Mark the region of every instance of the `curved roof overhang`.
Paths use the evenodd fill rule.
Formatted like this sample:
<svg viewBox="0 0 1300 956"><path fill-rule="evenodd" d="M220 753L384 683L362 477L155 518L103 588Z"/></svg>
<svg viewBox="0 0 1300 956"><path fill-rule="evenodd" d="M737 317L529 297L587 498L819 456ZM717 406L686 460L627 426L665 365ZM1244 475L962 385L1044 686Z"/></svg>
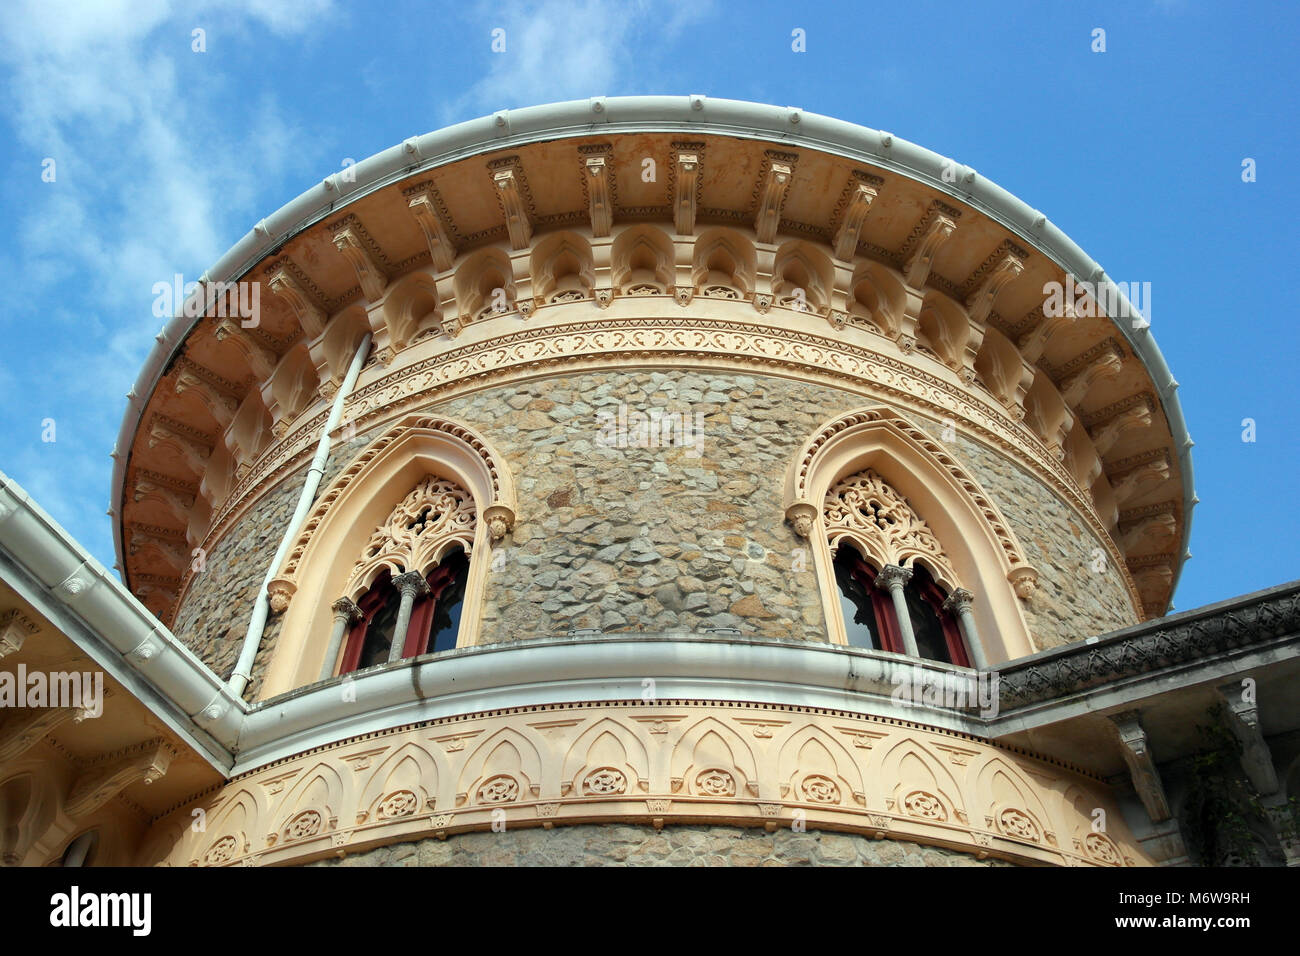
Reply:
<svg viewBox="0 0 1300 956"><path fill-rule="evenodd" d="M594 98L500 112L406 140L351 167L346 178L336 172L258 223L203 275L200 281L233 283L295 236L361 198L421 172L482 153L558 139L598 134L661 133L711 134L801 147L877 166L941 192L993 220L1073 276L1102 285L1127 314L1137 314L1127 296L1105 274L1104 270L1044 215L968 167L957 165L956 182L949 182L955 165L951 159L890 134L798 109L692 95ZM131 391L115 449L112 494L115 550L121 567L126 567L123 546L123 494L130 448L157 385L202 317L188 317L183 305L160 333ZM1174 593L1187 551L1195 496L1189 435L1176 392L1178 386L1148 327L1132 328L1129 322L1114 322L1127 344L1147 369L1170 428L1182 480L1182 535L1169 594Z"/></svg>

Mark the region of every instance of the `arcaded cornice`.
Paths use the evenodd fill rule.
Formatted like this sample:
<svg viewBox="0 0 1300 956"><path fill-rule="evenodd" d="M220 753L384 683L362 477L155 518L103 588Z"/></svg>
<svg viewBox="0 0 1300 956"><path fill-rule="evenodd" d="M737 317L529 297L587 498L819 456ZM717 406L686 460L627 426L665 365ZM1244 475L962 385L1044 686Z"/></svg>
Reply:
<svg viewBox="0 0 1300 956"><path fill-rule="evenodd" d="M236 484L282 455L277 443L305 421L317 400L337 387L339 358L368 327L379 326L378 361L387 367L408 345L453 337L485 311L464 315L460 270L453 302L449 267L491 243L504 254L511 314L524 317L575 292L546 288L546 275L521 273L519 260L563 229L582 229L598 243L629 223L651 221L698 242L719 225L743 231L761 246L807 241L839 256L835 269L891 268L939 311L940 340L919 345L971 385L979 359L992 364L998 400L1021 416L1026 392L1050 389L1084 405L1034 423L1055 456L1069 456L1074 480L1086 494L1098 476L1128 480L1102 512L1144 507L1164 481L1181 486L1181 507L1174 516L1181 541L1164 567L1147 569L1146 613L1160 614L1177 584L1193 506L1190 446L1170 375L1148 329L1102 319L1065 337L1028 296L1030 286L1067 275L1109 284L1101 269L1043 216L969 169L891 135L797 110L697 97L633 97L574 102L500 113L406 141L324 181L258 224L202 278L263 283L263 328L248 333L236 323L179 315L165 327L132 392L115 453L113 509L117 553L132 588L159 568L127 562L127 525L162 525L174 508L172 480L199 483L188 522L168 519L169 531L187 533L196 545ZM1081 423L1138 391L1154 393L1165 419L1148 426L1165 435L1171 469L1118 474ZM210 463L184 442L154 440L144 455L136 433L155 416L170 418L204 435L221 432ZM620 145L636 141L656 154L660 187L651 197L619 183ZM834 289L807 289L827 328L871 323L842 309L842 276ZM760 315L791 306L789 295L760 283L742 291ZM663 283L684 307L698 291L680 265ZM914 318L884 332L906 354L918 345ZM942 333L956 315L969 321L970 331L949 344ZM1112 442L1134 435L1132 414L1102 436ZM746 149L752 175L719 176ZM586 297L604 310L611 291L597 286ZM829 172L837 177L829 199L817 192ZM432 263L425 289L407 281ZM428 309L439 316L431 326L419 325ZM1153 449L1123 446L1121 458ZM538 194L537 182L562 184ZM1109 335L1116 345L1093 353Z"/></svg>

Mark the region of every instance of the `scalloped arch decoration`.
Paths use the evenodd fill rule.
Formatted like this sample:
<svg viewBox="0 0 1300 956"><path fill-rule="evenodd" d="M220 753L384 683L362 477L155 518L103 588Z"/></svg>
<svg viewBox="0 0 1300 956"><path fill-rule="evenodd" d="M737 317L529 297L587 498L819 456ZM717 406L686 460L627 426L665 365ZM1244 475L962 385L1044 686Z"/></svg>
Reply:
<svg viewBox="0 0 1300 956"><path fill-rule="evenodd" d="M319 498L288 557L279 577L293 578L315 531L331 507L352 480L364 471L387 448L405 433L413 429L422 429L444 433L466 444L482 461L491 491L490 501L478 503L483 510L489 507L504 507L510 510L512 524L515 507L515 496L512 478L503 460L485 439L471 428L441 417L416 415L404 417L372 442L331 484L326 492Z"/></svg>
<svg viewBox="0 0 1300 956"><path fill-rule="evenodd" d="M822 426L802 447L799 455L787 473L784 502L787 513L798 503L805 502L819 509L821 495L809 494L809 485L816 463L833 441L844 437L846 433L859 431L872 426L893 429L929 454L953 479L979 508L1001 547L1010 568L1027 567L1028 562L1020 545L1001 514L970 475L947 451L924 432L888 408L880 406L860 409L841 415Z"/></svg>

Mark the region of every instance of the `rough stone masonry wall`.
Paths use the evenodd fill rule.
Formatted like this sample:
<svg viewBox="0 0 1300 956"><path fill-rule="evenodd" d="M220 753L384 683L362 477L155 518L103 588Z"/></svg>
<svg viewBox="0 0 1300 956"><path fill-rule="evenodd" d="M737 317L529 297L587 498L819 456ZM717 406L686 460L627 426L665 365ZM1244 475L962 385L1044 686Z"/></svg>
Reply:
<svg viewBox="0 0 1300 956"><path fill-rule="evenodd" d="M1031 566L1040 570L1039 585L1031 600L1021 602L1027 625L1041 650L1138 623L1121 576L1094 534L1086 527L1076 512L1021 466L960 434L949 444L995 502L1011 524ZM906 416L938 441L942 425L915 416Z"/></svg>
<svg viewBox="0 0 1300 956"><path fill-rule="evenodd" d="M505 641L564 631L571 626L646 631L733 627L750 636L823 640L827 631L810 560L799 563L796 553L804 544L783 521L781 494L786 466L815 427L831 417L868 403L861 397L840 390L767 376L681 371L620 371L551 379L483 392L437 406L437 411L481 429L508 459L519 486L519 515L502 568L488 576L481 641ZM1029 628L1042 648L1101 633L1135 622L1122 582L1114 569L1091 571L1100 543L1071 510L1028 472L983 446L959 436L955 451L1004 513L1041 576L1038 592L1024 607ZM599 411L617 412L621 403L631 409L701 414L704 426L702 456L685 447L618 448L601 446ZM939 438L940 425L907 413L907 417Z"/></svg>
<svg viewBox="0 0 1300 956"><path fill-rule="evenodd" d="M390 845L340 858L327 858L307 866L804 866L808 865L863 866L985 867L1014 865L1001 860L979 860L968 853L892 840L878 840L858 835L813 831L801 833L783 829L768 833L763 830L704 826L671 826L658 833L650 826L588 824L544 829L540 828L454 835L444 840L433 839Z"/></svg>
<svg viewBox="0 0 1300 956"><path fill-rule="evenodd" d="M781 493L786 466L813 429L831 416L869 403L859 395L769 376L699 371L619 371L547 379L486 390L427 408L479 429L507 459L519 492L518 521L505 545L504 563L486 577L481 641L504 641L562 633L571 626L646 631L735 627L747 636L824 640L826 628L810 559L795 555L805 544L783 520ZM1043 648L1121 627L1135 620L1115 569L1092 571L1098 541L1070 509L1028 472L989 449L959 435L954 450L1004 513L1041 576L1036 595L1022 606L1035 641ZM177 616L173 631L224 678L232 670L258 587L297 499L304 471L279 484L215 544ZM621 403L631 410L699 413L703 421L702 455L692 447L603 447L599 411L617 416ZM354 439L329 461L323 488L380 432L379 427ZM272 616L254 671L253 695L274 646L281 619ZM940 425L910 413L905 416L939 439Z"/></svg>
<svg viewBox="0 0 1300 956"><path fill-rule="evenodd" d="M230 677L236 664L257 593L294 510L306 478L306 464L277 484L217 540L205 556L204 569L193 576L171 628L174 633L224 680ZM373 429L335 447L326 467L321 484L322 490L380 433ZM245 698L256 699L263 675L278 639L283 616L270 616Z"/></svg>

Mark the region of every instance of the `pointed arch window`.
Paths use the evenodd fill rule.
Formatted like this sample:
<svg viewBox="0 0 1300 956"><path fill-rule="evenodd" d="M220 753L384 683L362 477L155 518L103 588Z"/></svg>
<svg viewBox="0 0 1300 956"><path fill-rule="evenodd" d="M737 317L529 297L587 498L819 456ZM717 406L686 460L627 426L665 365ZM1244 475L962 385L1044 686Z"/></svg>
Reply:
<svg viewBox="0 0 1300 956"><path fill-rule="evenodd" d="M939 659L961 660L963 651L975 669L987 669L991 660L1005 660L1036 650L1019 602L1031 598L1037 576L1004 516L951 449L893 409L874 405L839 414L812 431L787 467L783 496L784 515L798 536L808 540L830 640L836 643L858 643L849 633L866 590L861 588L852 614L842 614L848 558L840 555L845 546L856 550L866 565L859 580L875 575L874 586L886 588L896 619L910 626L915 612L920 630L933 623L927 608L939 618L940 642L930 629L929 652ZM953 619L962 644L951 641ZM925 585L927 574L935 588Z"/></svg>
<svg viewBox="0 0 1300 956"><path fill-rule="evenodd" d="M969 593L955 588L950 596L926 566L935 567L947 581L956 580L936 536L910 505L875 471L867 469L837 481L825 496L822 515L832 556L846 638L850 645L918 656L961 666L971 665L952 595L964 595L968 603Z"/></svg>
<svg viewBox="0 0 1300 956"><path fill-rule="evenodd" d="M344 655L357 624L378 605L397 600L397 614L390 611L393 630L410 636L411 620L429 627L415 636L411 652L401 640L397 644L399 659L422 647L426 652L477 644L483 627L481 611L494 549L508 536L515 523L516 499L509 465L482 435L455 420L418 413L399 419L369 443L318 498L276 578L267 584L272 612L285 614L280 638L267 669L262 697L272 696L313 681L330 680L345 672ZM404 586L410 595L409 617L399 629ZM394 591L372 595L364 612L359 605L371 592L384 592L385 571ZM394 642L382 629L386 618L380 617L375 643ZM449 580L442 582L431 573L443 568ZM426 593L436 603L425 606Z"/></svg>
<svg viewBox="0 0 1300 956"><path fill-rule="evenodd" d="M359 594L355 602L347 597L335 603L335 647L346 637L339 673L347 673L379 664L456 647L462 610L469 577L469 557L479 520L472 495L455 481L431 475L420 481L371 535L349 579L348 594ZM327 663L338 653L336 648Z"/></svg>

